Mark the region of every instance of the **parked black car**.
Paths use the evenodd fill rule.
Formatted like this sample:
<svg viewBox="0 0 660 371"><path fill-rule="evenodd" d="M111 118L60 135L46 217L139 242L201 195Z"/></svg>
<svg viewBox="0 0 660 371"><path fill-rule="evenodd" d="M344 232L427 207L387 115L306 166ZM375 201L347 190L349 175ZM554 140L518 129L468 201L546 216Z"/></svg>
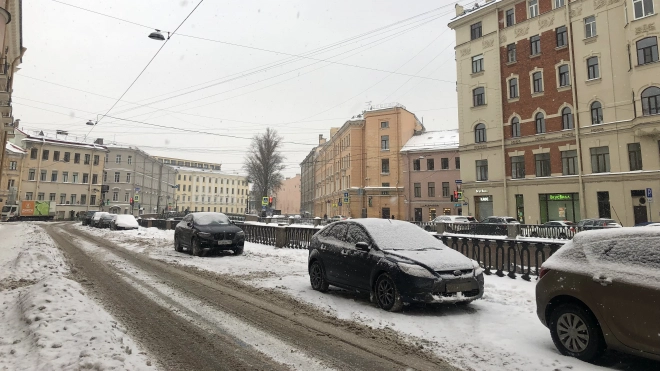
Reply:
<svg viewBox="0 0 660 371"><path fill-rule="evenodd" d="M82 217L82 225L84 226L89 226L94 215L97 211L88 211L84 213Z"/></svg>
<svg viewBox="0 0 660 371"><path fill-rule="evenodd" d="M309 248L308 268L313 289L324 292L331 285L351 290L366 291L371 292L371 297L382 309L390 311L400 311L405 303L423 302L421 303L469 302L482 297L484 286L482 270L477 263L445 245L426 231L409 222L386 219L352 219L334 223L326 227L313 236Z"/></svg>
<svg viewBox="0 0 660 371"><path fill-rule="evenodd" d="M108 214L101 216L102 217L98 220L98 224L96 226L96 227L101 228L110 228L110 224L114 215L115 214Z"/></svg>
<svg viewBox="0 0 660 371"><path fill-rule="evenodd" d="M226 215L222 213L208 212L197 212L186 215L177 225L175 229L174 244L175 251L182 252L185 247L195 256L199 256L204 252L213 252L221 250L232 250L236 256L243 253L245 237L244 233L238 226L234 225Z"/></svg>

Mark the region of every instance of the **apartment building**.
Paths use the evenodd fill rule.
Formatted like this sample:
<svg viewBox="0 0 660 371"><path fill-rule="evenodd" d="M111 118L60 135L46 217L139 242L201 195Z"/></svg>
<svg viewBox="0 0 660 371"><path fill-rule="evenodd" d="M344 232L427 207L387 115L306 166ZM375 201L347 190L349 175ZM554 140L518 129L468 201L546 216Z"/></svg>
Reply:
<svg viewBox="0 0 660 371"><path fill-rule="evenodd" d="M458 93L461 170L464 194L473 207L471 213L479 219L492 215L516 216L522 223L540 223L550 220L564 219L576 221L593 217L612 217L627 226L653 219L646 193L647 188L660 190L659 126L660 88L657 39L656 0L601 0L591 1L545 0L491 0L470 9L456 6L457 16L448 26L456 31L457 89Z"/></svg>
<svg viewBox="0 0 660 371"><path fill-rule="evenodd" d="M9 162L13 161L8 158L6 148L8 140L14 136L14 127L18 127L18 120L14 121L11 100L14 79L14 75L22 61L22 57L26 50L22 44L23 39L22 34L22 0L0 0L0 184L0 188L4 190L4 185L10 181L5 175L5 169L10 166Z"/></svg>
<svg viewBox="0 0 660 371"><path fill-rule="evenodd" d="M177 187L174 208L178 211L185 211L194 212L198 211L230 213L247 213L249 191L247 177L243 175L201 168L174 166L177 173Z"/></svg>
<svg viewBox="0 0 660 371"><path fill-rule="evenodd" d="M305 158L301 164L301 201L300 210L301 216L308 217L314 216L314 202L316 185L315 180L315 165L318 151L318 147L314 147ZM319 136L322 140L322 135Z"/></svg>
<svg viewBox="0 0 660 371"><path fill-rule="evenodd" d="M404 219L406 211L404 192L405 182L402 160L399 152L405 143L417 132L425 131L421 121L401 104L393 103L370 107L362 113L349 119L340 127L331 129L329 139L320 139L315 164L315 178L316 186L314 202L314 216L326 216L342 215L350 217L370 217Z"/></svg>
<svg viewBox="0 0 660 371"><path fill-rule="evenodd" d="M175 210L176 198L176 171L173 167L154 157L134 146L127 145L107 144L108 151L105 156L105 166L103 176L103 184L108 186L108 191L105 197L105 203L104 210L117 214L132 214L136 216L146 213L159 213L165 211Z"/></svg>
<svg viewBox="0 0 660 371"><path fill-rule="evenodd" d="M273 205L273 209L280 210L282 215L297 215L301 214L301 174L296 174L296 176L288 178L282 181L282 185L276 192L274 195Z"/></svg>
<svg viewBox="0 0 660 371"><path fill-rule="evenodd" d="M11 140L14 145L20 145L26 152L20 174L17 202L25 200L38 200L55 201L57 205L56 219L73 219L79 211L98 210L102 197L102 180L105 157L107 150L105 146L94 143L90 144L60 131L56 134L46 134L42 132L28 133L15 128L15 137Z"/></svg>
<svg viewBox="0 0 660 371"><path fill-rule="evenodd" d="M161 161L166 165L183 167L188 168L193 168L205 170L221 170L221 164L217 163L204 162L200 161L195 161L177 158L158 156L153 157Z"/></svg>
<svg viewBox="0 0 660 371"><path fill-rule="evenodd" d="M429 131L417 133L410 138L400 151L403 158L403 171L406 181L405 188L406 220L423 222L430 221L441 215L463 215L465 205L454 198L454 191L460 191L460 158L458 148L458 130L445 130L443 131Z"/></svg>
<svg viewBox="0 0 660 371"><path fill-rule="evenodd" d="M24 159L27 151L16 145L8 141L5 146L5 159L3 169L3 184L1 184L2 188L0 188L0 205L9 204L15 204L18 197L18 187L21 181L20 177Z"/></svg>

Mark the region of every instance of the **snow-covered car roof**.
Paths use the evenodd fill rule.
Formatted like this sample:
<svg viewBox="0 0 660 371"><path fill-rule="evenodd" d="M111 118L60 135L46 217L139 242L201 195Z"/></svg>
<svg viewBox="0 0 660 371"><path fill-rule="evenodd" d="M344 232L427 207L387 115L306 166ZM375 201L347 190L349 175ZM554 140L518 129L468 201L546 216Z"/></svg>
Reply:
<svg viewBox="0 0 660 371"><path fill-rule="evenodd" d="M379 248L384 250L403 249L410 249L411 246L417 248L433 247L436 248L448 248L442 242L414 224L404 221L388 219L368 218L364 219L352 219L349 221L362 224L372 237Z"/></svg>

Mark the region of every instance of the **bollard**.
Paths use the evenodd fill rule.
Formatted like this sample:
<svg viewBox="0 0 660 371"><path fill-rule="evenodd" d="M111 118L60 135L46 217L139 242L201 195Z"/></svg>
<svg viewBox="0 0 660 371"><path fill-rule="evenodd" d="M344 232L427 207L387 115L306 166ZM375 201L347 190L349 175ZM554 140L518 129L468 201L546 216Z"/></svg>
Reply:
<svg viewBox="0 0 660 371"><path fill-rule="evenodd" d="M313 225L314 227L318 227L320 225L321 219L317 217L313 219Z"/></svg>
<svg viewBox="0 0 660 371"><path fill-rule="evenodd" d="M151 220L147 220L147 228L151 228L152 227L153 221Z"/></svg>
<svg viewBox="0 0 660 371"><path fill-rule="evenodd" d="M516 239L517 237L520 233L521 228L520 224L507 224L507 238L510 239Z"/></svg>
<svg viewBox="0 0 660 371"><path fill-rule="evenodd" d="M276 241L275 242L275 247L277 248L281 248L285 247L287 243L286 232L286 227L276 227L275 233L275 237Z"/></svg>
<svg viewBox="0 0 660 371"><path fill-rule="evenodd" d="M437 234L442 235L446 230L446 223L438 222L440 223L436 223L436 226L435 224Z"/></svg>

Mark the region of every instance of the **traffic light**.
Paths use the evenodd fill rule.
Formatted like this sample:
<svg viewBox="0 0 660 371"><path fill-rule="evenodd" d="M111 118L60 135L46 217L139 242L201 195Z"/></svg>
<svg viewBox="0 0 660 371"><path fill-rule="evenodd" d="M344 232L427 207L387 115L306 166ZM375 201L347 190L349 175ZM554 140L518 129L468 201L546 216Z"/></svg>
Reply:
<svg viewBox="0 0 660 371"><path fill-rule="evenodd" d="M269 197L269 205L267 206L272 206L273 202L273 197Z"/></svg>
<svg viewBox="0 0 660 371"><path fill-rule="evenodd" d="M130 199L130 205L133 206L134 204L134 200L132 196Z"/></svg>
<svg viewBox="0 0 660 371"><path fill-rule="evenodd" d="M453 197L452 201L454 202L458 201L458 191L454 191L453 193Z"/></svg>

